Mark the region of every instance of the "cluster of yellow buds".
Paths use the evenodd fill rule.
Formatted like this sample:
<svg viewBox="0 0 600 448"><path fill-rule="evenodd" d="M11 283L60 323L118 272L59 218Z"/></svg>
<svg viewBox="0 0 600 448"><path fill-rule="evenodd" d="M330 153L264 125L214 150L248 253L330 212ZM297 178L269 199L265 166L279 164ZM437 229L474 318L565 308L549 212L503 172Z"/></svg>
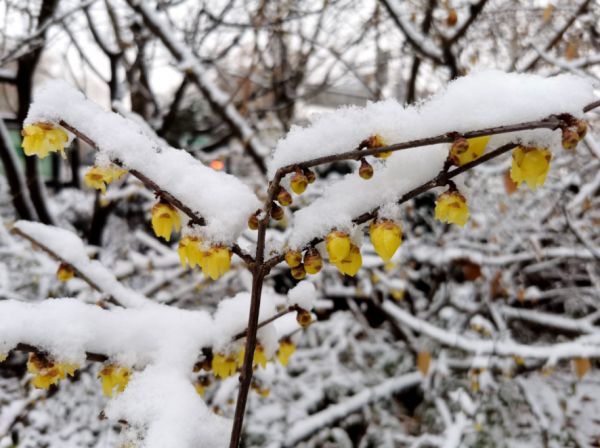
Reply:
<svg viewBox="0 0 600 448"><path fill-rule="evenodd" d="M174 228L176 232L180 232L181 224L179 213L175 207L165 202L160 201L152 207L151 220L153 230L158 237L163 237L165 240L170 241L172 231Z"/></svg>
<svg viewBox="0 0 600 448"><path fill-rule="evenodd" d="M198 238L194 236L184 236L179 243L178 252L183 269L188 263L191 268L199 266L207 277L216 280L230 269L232 253L230 249L226 247L218 245L213 246L204 251L202 248L202 241Z"/></svg>
<svg viewBox="0 0 600 448"><path fill-rule="evenodd" d="M303 256L301 252L296 250L291 250L286 253L285 260L288 265L291 269L292 276L297 280L301 280L305 278L307 274L313 275L318 273L322 268L322 258L319 252L316 248L312 247L307 250Z"/></svg>
<svg viewBox="0 0 600 448"><path fill-rule="evenodd" d="M402 231L401 226L390 220L383 220L378 222L374 221L370 226L370 238L376 252L386 262L391 259L402 242Z"/></svg>
<svg viewBox="0 0 600 448"><path fill-rule="evenodd" d="M562 129L562 144L563 148L567 150L571 150L575 149L578 143L586 136L587 132L587 123L583 120L575 120L572 126Z"/></svg>
<svg viewBox="0 0 600 448"><path fill-rule="evenodd" d="M78 368L78 365L65 363L57 363L50 360L43 356L30 352L27 364L27 369L34 377L31 382L34 387L42 389L49 389L52 385L56 384L61 380L66 378L66 375L73 376Z"/></svg>
<svg viewBox="0 0 600 448"><path fill-rule="evenodd" d="M56 275L57 279L62 282L66 282L69 280L73 278L75 273L73 268L70 264L63 262L61 262L57 270Z"/></svg>
<svg viewBox="0 0 600 448"><path fill-rule="evenodd" d="M111 398L116 389L116 393L122 393L128 384L131 373L130 368L118 366L114 364L109 364L104 366L98 374L98 378L101 378L103 394L107 397Z"/></svg>
<svg viewBox="0 0 600 448"><path fill-rule="evenodd" d="M546 148L523 147L519 146L513 150L512 157L512 164L510 172L511 179L518 185L525 181L530 189L534 190L543 185L550 168L550 164L552 157L551 152Z"/></svg>
<svg viewBox="0 0 600 448"><path fill-rule="evenodd" d="M107 185L120 178L128 172L114 165L110 165L105 167L99 166L94 166L89 169L84 176L84 182L87 186L101 191L102 193L106 192Z"/></svg>
<svg viewBox="0 0 600 448"><path fill-rule="evenodd" d="M336 266L341 273L350 276L355 276L362 265L362 258L359 247L354 244L347 233L339 231L333 231L325 237L326 248L330 262Z"/></svg>
<svg viewBox="0 0 600 448"><path fill-rule="evenodd" d="M450 150L450 159L456 166L461 166L471 162L481 157L482 156L491 137L489 135L467 139L461 137L456 139L453 143Z"/></svg>
<svg viewBox="0 0 600 448"><path fill-rule="evenodd" d="M465 197L457 191L450 190L439 196L436 201L435 212L435 218L440 221L464 226L468 220L469 212Z"/></svg>
<svg viewBox="0 0 600 448"><path fill-rule="evenodd" d="M63 157L65 157L64 148L68 140L68 135L62 128L56 127L50 123L37 123L25 125L22 131L23 140L22 145L25 155L29 156L36 155L43 160L50 152L60 152Z"/></svg>

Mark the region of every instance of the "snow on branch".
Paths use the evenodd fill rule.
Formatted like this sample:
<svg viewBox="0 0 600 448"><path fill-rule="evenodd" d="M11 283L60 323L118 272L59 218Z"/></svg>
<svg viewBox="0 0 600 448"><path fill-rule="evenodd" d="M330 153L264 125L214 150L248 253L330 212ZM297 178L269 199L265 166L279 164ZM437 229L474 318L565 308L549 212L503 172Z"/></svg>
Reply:
<svg viewBox="0 0 600 448"><path fill-rule="evenodd" d="M97 290L108 295L120 305L130 308L137 308L145 305L152 304L146 297L126 287L118 281L114 274L97 260L90 260L83 242L78 236L67 230L39 223L26 221L19 221L14 224L13 231L42 249L56 259L65 262L73 268L77 275Z"/></svg>
<svg viewBox="0 0 600 448"><path fill-rule="evenodd" d="M162 145L148 137L136 123L117 114L105 111L87 99L79 92L63 81L49 81L40 89L29 111L26 123L44 122L63 123L69 128L73 128L93 142L99 151L97 159L100 163L114 162L129 170L158 193L165 192L177 201L174 205L187 208L207 225L202 229L203 237L214 242L227 244L234 241L245 227L247 219L261 204L251 190L234 176L213 170L195 159L185 151Z"/></svg>
<svg viewBox="0 0 600 448"><path fill-rule="evenodd" d="M392 378L374 387L367 388L355 395L337 404L331 406L321 411L295 423L290 429L287 434L285 446L295 446L301 441L309 437L321 429L325 428L353 413L358 411L372 403L382 399L391 398L394 394L418 385L422 378L420 372L413 372L394 378Z"/></svg>
<svg viewBox="0 0 600 448"><path fill-rule="evenodd" d="M382 307L389 315L399 323L405 325L413 330L432 338L444 345L480 355L518 356L517 357L547 360L550 365L562 359L600 357L600 338L597 334L580 338L574 341L545 346L526 345L507 341L477 340L468 338L443 329L422 320L412 315L387 300Z"/></svg>

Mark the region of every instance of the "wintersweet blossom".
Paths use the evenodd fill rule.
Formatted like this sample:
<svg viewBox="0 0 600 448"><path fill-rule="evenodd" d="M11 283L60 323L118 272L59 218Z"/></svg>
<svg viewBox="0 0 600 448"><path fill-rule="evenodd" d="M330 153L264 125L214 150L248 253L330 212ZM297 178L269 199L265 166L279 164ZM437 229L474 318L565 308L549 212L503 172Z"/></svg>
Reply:
<svg viewBox="0 0 600 448"><path fill-rule="evenodd" d="M231 259L232 254L229 248L221 246L213 246L208 251L203 253L200 265L205 275L209 277L213 280L217 280L219 278L230 269Z"/></svg>
<svg viewBox="0 0 600 448"><path fill-rule="evenodd" d="M296 267L300 265L302 261L302 255L299 251L291 250L285 253L285 260L289 267L292 268Z"/></svg>
<svg viewBox="0 0 600 448"><path fill-rule="evenodd" d="M312 323L312 316L310 312L306 310L302 309L298 309L296 317L296 320L301 327L305 328Z"/></svg>
<svg viewBox="0 0 600 448"><path fill-rule="evenodd" d="M128 171L114 166L100 167L102 166L93 166L88 170L84 176L84 183L89 187L99 190L105 194L107 185L123 176Z"/></svg>
<svg viewBox="0 0 600 448"><path fill-rule="evenodd" d="M50 387L66 377L66 375L73 376L78 366L74 364L62 363L56 363L34 353L30 353L27 365L28 372L34 375L34 377L31 382L34 387L42 389L49 389Z"/></svg>
<svg viewBox="0 0 600 448"><path fill-rule="evenodd" d="M227 355L220 353L218 353L213 356L212 363L212 370L215 376L222 379L225 379L235 374L237 367L237 361L235 355L231 354Z"/></svg>
<svg viewBox="0 0 600 448"><path fill-rule="evenodd" d="M462 166L475 160L482 156L491 137L489 136L481 136L468 139L460 138L458 139L452 144L450 152L450 157L453 163L458 166Z"/></svg>
<svg viewBox="0 0 600 448"><path fill-rule="evenodd" d="M62 282L66 282L74 277L74 270L72 266L64 262L59 265L56 274L57 279Z"/></svg>
<svg viewBox="0 0 600 448"><path fill-rule="evenodd" d="M64 149L65 145L68 140L68 135L62 128L55 128L52 124L46 123L37 123L25 125L22 131L23 140L21 145L24 150L25 155L29 156L36 155L43 160L50 152L60 152L64 159Z"/></svg>
<svg viewBox="0 0 600 448"><path fill-rule="evenodd" d="M304 267L307 274L313 275L318 273L322 268L323 261L321 256L319 252L316 248L312 247L307 251L304 257Z"/></svg>
<svg viewBox="0 0 600 448"><path fill-rule="evenodd" d="M463 195L456 191L447 191L437 198L435 210L435 218L440 221L464 226L468 220L469 212L466 200Z"/></svg>
<svg viewBox="0 0 600 448"><path fill-rule="evenodd" d="M346 257L341 260L334 263L340 272L346 275L351 276L355 276L358 271L362 265L362 256L359 247L353 244L352 243L350 249Z"/></svg>
<svg viewBox="0 0 600 448"><path fill-rule="evenodd" d="M295 194L299 195L303 193L306 189L308 184L308 179L306 175L299 169L292 177L290 184L291 188Z"/></svg>
<svg viewBox="0 0 600 448"><path fill-rule="evenodd" d="M382 148L388 145L381 135L376 134L367 139L367 148L372 149L378 148ZM392 151L387 151L381 153L375 154L374 157L382 159L386 159L392 155Z"/></svg>
<svg viewBox="0 0 600 448"><path fill-rule="evenodd" d="M289 340L285 339L280 342L279 347L277 354L277 357L279 361L283 366L287 366L290 358L295 351L296 351L296 347L294 343Z"/></svg>
<svg viewBox="0 0 600 448"><path fill-rule="evenodd" d="M130 368L118 366L113 364L110 364L103 367L103 369L98 373L98 377L101 378L103 394L107 397L111 398L116 388L116 393L122 393L128 384L131 373Z"/></svg>
<svg viewBox="0 0 600 448"><path fill-rule="evenodd" d="M347 257L350 251L351 243L349 236L346 233L338 231L333 231L327 235L325 240L326 244L326 249L328 253L329 259L331 263L335 263Z"/></svg>
<svg viewBox="0 0 600 448"><path fill-rule="evenodd" d="M181 227L181 223L178 211L170 204L163 202L159 202L152 207L152 227L156 235L163 238L169 242L173 228L179 233Z"/></svg>
<svg viewBox="0 0 600 448"><path fill-rule="evenodd" d="M373 222L370 226L370 238L376 252L384 261L388 261L392 258L402 241L402 231L401 227L392 221L388 220L384 220L379 222Z"/></svg>
<svg viewBox="0 0 600 448"><path fill-rule="evenodd" d="M543 148L516 147L512 154L512 164L510 172L511 179L518 185L523 182L526 182L529 188L534 190L543 185L550 168L550 164L552 157L551 153L548 149Z"/></svg>
<svg viewBox="0 0 600 448"><path fill-rule="evenodd" d="M202 266L204 254L200 247L201 241L197 237L191 236L185 236L179 241L178 252L180 259L182 267L185 269L187 263L192 269L196 266Z"/></svg>

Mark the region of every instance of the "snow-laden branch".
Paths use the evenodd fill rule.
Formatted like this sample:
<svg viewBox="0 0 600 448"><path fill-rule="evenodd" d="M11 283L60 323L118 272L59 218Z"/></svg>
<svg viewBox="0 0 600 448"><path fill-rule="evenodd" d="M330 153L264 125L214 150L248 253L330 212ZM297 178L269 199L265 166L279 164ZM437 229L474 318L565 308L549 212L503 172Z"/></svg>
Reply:
<svg viewBox="0 0 600 448"><path fill-rule="evenodd" d="M106 294L119 304L128 308L136 308L152 304L146 297L126 287L118 281L113 273L98 261L90 259L83 242L78 236L67 230L56 227L28 221L18 221L14 226L14 232L27 239L59 261L63 261L71 266L80 278L102 293Z"/></svg>
<svg viewBox="0 0 600 448"><path fill-rule="evenodd" d="M177 39L173 30L171 30L165 22L152 8L147 2L136 0L127 0L128 4L141 15L148 28L159 38L175 59L179 62L179 66L190 77L211 105L217 114L230 126L232 130L242 142L252 159L262 172L266 172L263 158L268 155L269 149L262 144L255 132L232 103L231 98L216 85L208 76L206 68L186 45Z"/></svg>
<svg viewBox="0 0 600 448"><path fill-rule="evenodd" d="M438 327L422 320L412 315L387 300L382 306L389 315L399 323L407 326L414 331L421 333L433 339L446 346L459 349L479 355L515 356L525 358L531 358L545 360L552 364L562 359L600 357L600 337L596 334L578 339L572 342L559 343L547 346L526 345L507 341L479 340L471 339Z"/></svg>
<svg viewBox="0 0 600 448"><path fill-rule="evenodd" d="M507 306L499 306L498 308L503 316L510 319L518 319L546 326L546 327L569 331L570 332L590 334L598 334L600 329L592 324L584 318L582 319L574 319L537 310L524 309L520 309Z"/></svg>
<svg viewBox="0 0 600 448"><path fill-rule="evenodd" d="M295 423L288 431L285 442L285 446L295 446L301 441L309 437L321 429L325 428L355 412L359 411L370 404L383 399L390 399L394 394L418 385L422 378L420 372L413 372L401 376L387 380L381 384L368 388L349 398Z"/></svg>
<svg viewBox="0 0 600 448"><path fill-rule="evenodd" d="M99 150L98 158L99 162L110 161L122 165L167 200L175 201L175 207L188 209L207 226L202 229L203 237L216 243L232 244L245 227L248 216L261 206L254 193L238 179L228 174L216 171L202 164L185 151L162 145L150 138L138 124L117 114L105 111L63 81L50 81L41 88L30 108L26 123L43 122L64 123L65 127L76 130L92 142Z"/></svg>

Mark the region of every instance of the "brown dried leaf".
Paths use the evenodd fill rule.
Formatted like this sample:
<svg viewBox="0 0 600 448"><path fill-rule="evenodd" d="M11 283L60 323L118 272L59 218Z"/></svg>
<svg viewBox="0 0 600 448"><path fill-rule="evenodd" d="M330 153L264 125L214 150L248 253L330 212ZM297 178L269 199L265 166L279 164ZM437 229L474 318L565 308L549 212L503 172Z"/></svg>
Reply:
<svg viewBox="0 0 600 448"><path fill-rule="evenodd" d="M429 370L431 360L431 356L430 352L426 351L422 351L418 353L417 358L417 367L423 376L426 376Z"/></svg>

